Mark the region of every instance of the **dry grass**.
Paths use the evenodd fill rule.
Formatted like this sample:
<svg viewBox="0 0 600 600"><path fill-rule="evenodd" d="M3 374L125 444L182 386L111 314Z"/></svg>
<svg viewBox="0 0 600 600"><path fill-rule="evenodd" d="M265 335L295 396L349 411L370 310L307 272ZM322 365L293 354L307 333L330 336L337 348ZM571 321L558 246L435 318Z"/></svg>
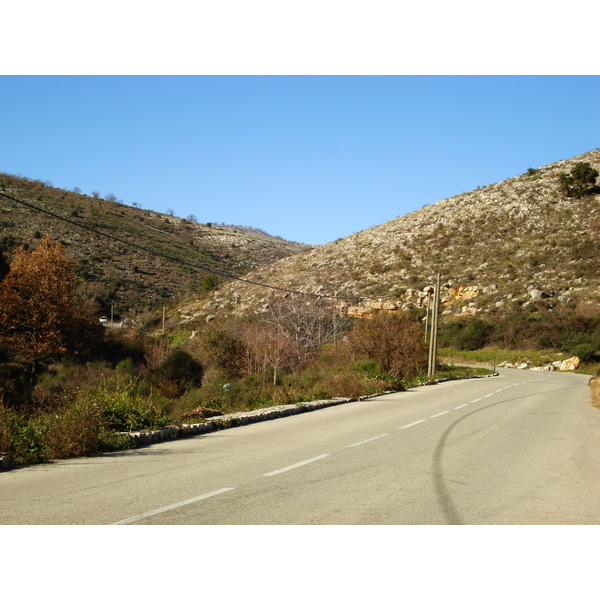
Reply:
<svg viewBox="0 0 600 600"><path fill-rule="evenodd" d="M590 382L591 391L592 395L592 402L594 406L600 408L600 375L595 375Z"/></svg>
<svg viewBox="0 0 600 600"><path fill-rule="evenodd" d="M89 455L99 450L102 437L102 422L97 407L91 404L79 401L57 413L45 415L42 422L46 431L46 439L48 456L49 460L72 458Z"/></svg>

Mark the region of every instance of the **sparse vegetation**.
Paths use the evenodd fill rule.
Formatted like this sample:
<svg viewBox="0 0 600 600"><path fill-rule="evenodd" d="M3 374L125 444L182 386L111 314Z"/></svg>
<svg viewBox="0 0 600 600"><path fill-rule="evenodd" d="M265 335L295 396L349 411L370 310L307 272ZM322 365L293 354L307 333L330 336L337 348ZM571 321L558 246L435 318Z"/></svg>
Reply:
<svg viewBox="0 0 600 600"><path fill-rule="evenodd" d="M597 199L598 187L590 187L587 202L566 196L560 190L559 172L570 172L578 163L588 163L596 171L600 165L600 150L594 150L581 156L531 170L523 175L435 203L422 209L280 262L254 270L251 279L279 288L284 281L285 287L332 295L364 297L362 302L346 300L346 304L363 309L380 298L393 300L399 309L422 308L422 299L417 295L441 273L444 290L442 296L444 319L461 315L497 318L523 305L525 311L542 312L564 308L570 303L590 299L597 301L600 282L600 205ZM260 289L242 282L225 282L218 292L218 306L226 306L236 294L250 313L277 300L282 294L267 288ZM182 312L188 319L206 316L213 308L204 308L193 299L182 304ZM531 299L529 292L534 287L547 294L543 299ZM465 298L460 288L476 287L473 297Z"/></svg>
<svg viewBox="0 0 600 600"><path fill-rule="evenodd" d="M86 196L78 187L67 192L24 177L0 173L0 183L3 193L73 221L90 229L83 229L14 202L4 196L0 198L0 251L5 261L10 259L10 248L4 247L2 241L27 246L35 242L37 231L63 243L68 260L73 264L86 265L88 277L79 284L83 291L107 310L113 303L121 314L133 309L139 312L149 310L158 299L186 295L198 289L198 282L206 275L206 271L189 266L198 265L223 270L239 277L255 265L263 265L305 249L304 245L288 241L251 229L222 224L208 230L191 214L185 224L175 216L169 219L163 214L141 208L139 202L129 207L110 193L103 199L98 191ZM90 228L172 258L163 258L108 238L95 235ZM0 257L0 277L2 272L2 261Z"/></svg>

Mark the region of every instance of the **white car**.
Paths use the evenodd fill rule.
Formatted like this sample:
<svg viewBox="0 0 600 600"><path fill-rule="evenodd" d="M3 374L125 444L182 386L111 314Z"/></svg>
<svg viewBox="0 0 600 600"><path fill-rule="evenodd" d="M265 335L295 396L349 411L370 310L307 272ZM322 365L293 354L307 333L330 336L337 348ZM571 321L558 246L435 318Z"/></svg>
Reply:
<svg viewBox="0 0 600 600"><path fill-rule="evenodd" d="M108 322L108 318L104 316L103 316L98 320L103 324L107 324Z"/></svg>

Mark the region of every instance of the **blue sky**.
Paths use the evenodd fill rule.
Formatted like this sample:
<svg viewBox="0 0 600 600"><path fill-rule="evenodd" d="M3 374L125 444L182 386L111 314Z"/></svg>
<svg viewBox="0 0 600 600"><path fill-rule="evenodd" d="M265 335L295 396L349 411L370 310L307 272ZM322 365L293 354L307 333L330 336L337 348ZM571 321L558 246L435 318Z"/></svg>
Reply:
<svg viewBox="0 0 600 600"><path fill-rule="evenodd" d="M53 76L0 76L0 171L48 181L58 187L113 195L127 203L162 212L172 209L178 216L196 215L198 221L253 226L294 241L322 244L386 221L446 198L600 146L600 76L301 76Z"/></svg>

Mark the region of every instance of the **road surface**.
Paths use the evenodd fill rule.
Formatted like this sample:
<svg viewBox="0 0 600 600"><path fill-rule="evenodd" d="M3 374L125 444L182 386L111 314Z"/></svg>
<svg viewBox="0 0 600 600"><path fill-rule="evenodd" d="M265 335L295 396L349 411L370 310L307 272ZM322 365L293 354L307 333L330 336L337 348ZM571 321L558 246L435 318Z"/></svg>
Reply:
<svg viewBox="0 0 600 600"><path fill-rule="evenodd" d="M0 524L241 524L600 524L600 411L592 406L587 376L501 369L499 377L447 382L279 419L133 450L0 472Z"/></svg>

